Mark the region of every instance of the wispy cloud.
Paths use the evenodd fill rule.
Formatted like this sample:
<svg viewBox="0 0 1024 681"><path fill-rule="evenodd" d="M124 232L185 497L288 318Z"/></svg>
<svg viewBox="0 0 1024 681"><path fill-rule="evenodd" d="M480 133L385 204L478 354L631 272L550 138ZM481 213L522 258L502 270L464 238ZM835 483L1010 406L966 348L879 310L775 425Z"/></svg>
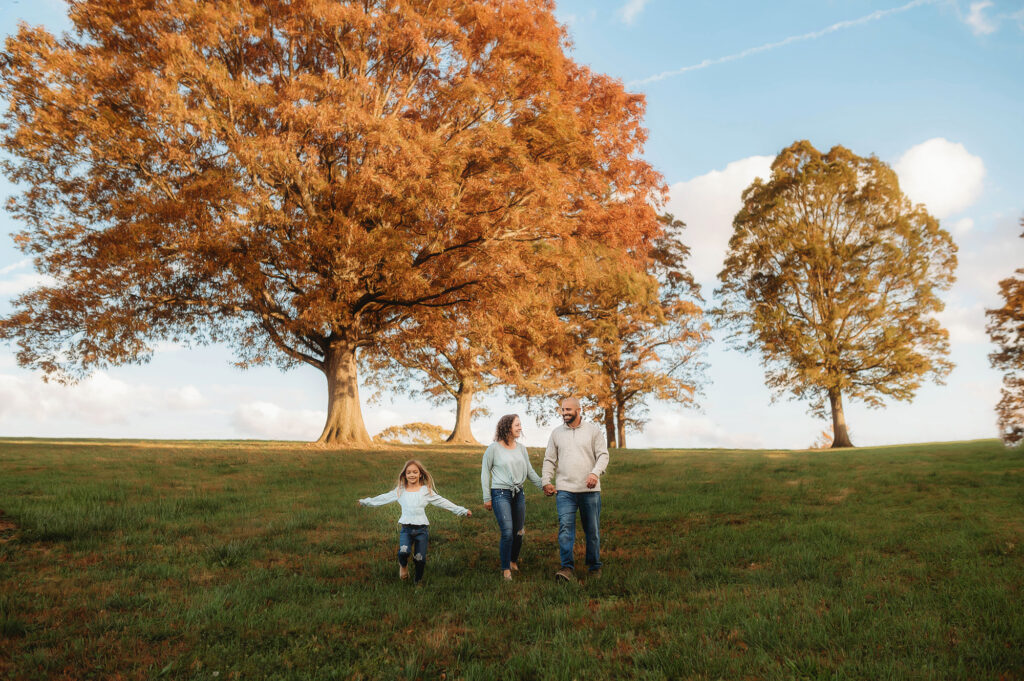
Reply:
<svg viewBox="0 0 1024 681"><path fill-rule="evenodd" d="M969 12L965 21L971 28L975 35L985 35L993 33L997 30L997 26L995 22L986 15L986 9L993 6L993 2L987 0L979 2L975 2L970 5Z"/></svg>
<svg viewBox="0 0 1024 681"><path fill-rule="evenodd" d="M619 9L618 14L622 21L631 25L643 10L650 0L629 0L626 4Z"/></svg>
<svg viewBox="0 0 1024 681"><path fill-rule="evenodd" d="M856 19L841 21L819 30L803 34L791 36L778 41L747 49L737 53L716 58L705 59L699 63L660 73L647 78L630 82L630 86L646 84L663 80L689 72L703 69L719 64L742 59L760 53L768 51L794 43L816 39L841 30L869 23L881 19L890 15L907 11L920 6L935 4L941 0L914 0L906 4L895 8L876 11ZM635 0L629 4L635 4Z"/></svg>

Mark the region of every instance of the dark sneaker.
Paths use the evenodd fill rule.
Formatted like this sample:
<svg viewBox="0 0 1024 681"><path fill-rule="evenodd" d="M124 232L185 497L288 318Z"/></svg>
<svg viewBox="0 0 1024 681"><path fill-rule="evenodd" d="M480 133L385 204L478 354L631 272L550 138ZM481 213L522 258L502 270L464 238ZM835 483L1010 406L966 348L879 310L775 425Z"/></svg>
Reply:
<svg viewBox="0 0 1024 681"><path fill-rule="evenodd" d="M588 575L588 579L600 579L602 575L602 569L598 568L590 571Z"/></svg>
<svg viewBox="0 0 1024 681"><path fill-rule="evenodd" d="M556 581L569 582L576 582L572 569L564 567L560 569L555 573Z"/></svg>

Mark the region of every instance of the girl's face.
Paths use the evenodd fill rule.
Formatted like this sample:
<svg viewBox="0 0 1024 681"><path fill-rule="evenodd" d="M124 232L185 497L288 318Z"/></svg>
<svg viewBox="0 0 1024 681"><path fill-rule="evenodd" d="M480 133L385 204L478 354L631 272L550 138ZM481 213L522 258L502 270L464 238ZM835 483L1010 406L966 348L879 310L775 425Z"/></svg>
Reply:
<svg viewBox="0 0 1024 681"><path fill-rule="evenodd" d="M418 485L421 474L419 468L414 464L410 464L405 471L405 477L408 485Z"/></svg>
<svg viewBox="0 0 1024 681"><path fill-rule="evenodd" d="M521 436L522 432L522 427L520 419L516 417L513 422L511 428L511 434L513 438L517 439Z"/></svg>

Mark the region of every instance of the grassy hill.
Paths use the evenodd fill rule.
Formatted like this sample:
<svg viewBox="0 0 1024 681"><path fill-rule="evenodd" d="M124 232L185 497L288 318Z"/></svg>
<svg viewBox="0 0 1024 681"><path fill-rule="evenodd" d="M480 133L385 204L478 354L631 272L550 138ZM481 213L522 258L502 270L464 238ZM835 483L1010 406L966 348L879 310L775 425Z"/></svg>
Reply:
<svg viewBox="0 0 1024 681"><path fill-rule="evenodd" d="M479 464L482 448L422 447L343 453L290 443L0 440L0 677L14 679L796 679L1024 679L1024 455L991 440L837 451L614 450L603 493L601 580L585 581L580 551L579 585L556 584L555 503L528 488L527 532L520 577L509 585L499 581L496 523L481 505ZM431 508L431 539L426 584L418 590L396 578L397 507L358 509L355 499L387 490L405 458L419 458L438 478L440 493L474 511L472 519Z"/></svg>

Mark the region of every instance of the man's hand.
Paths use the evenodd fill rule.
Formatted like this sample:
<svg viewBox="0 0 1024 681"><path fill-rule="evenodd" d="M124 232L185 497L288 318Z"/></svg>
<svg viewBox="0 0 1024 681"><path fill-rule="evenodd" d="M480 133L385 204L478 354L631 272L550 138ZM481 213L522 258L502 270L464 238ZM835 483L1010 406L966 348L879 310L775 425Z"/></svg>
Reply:
<svg viewBox="0 0 1024 681"><path fill-rule="evenodd" d="M468 509L467 510L467 517L472 517L472 511Z"/></svg>
<svg viewBox="0 0 1024 681"><path fill-rule="evenodd" d="M487 501L483 504L485 508L485 509L489 511L492 511L492 503L491 501Z"/></svg>
<svg viewBox="0 0 1024 681"><path fill-rule="evenodd" d="M589 488L593 488L597 486L598 482L598 476L592 473L587 476L586 482L586 486Z"/></svg>
<svg viewBox="0 0 1024 681"><path fill-rule="evenodd" d="M543 486L543 490L546 496L550 496L554 495L556 491L554 485L549 483Z"/></svg>

